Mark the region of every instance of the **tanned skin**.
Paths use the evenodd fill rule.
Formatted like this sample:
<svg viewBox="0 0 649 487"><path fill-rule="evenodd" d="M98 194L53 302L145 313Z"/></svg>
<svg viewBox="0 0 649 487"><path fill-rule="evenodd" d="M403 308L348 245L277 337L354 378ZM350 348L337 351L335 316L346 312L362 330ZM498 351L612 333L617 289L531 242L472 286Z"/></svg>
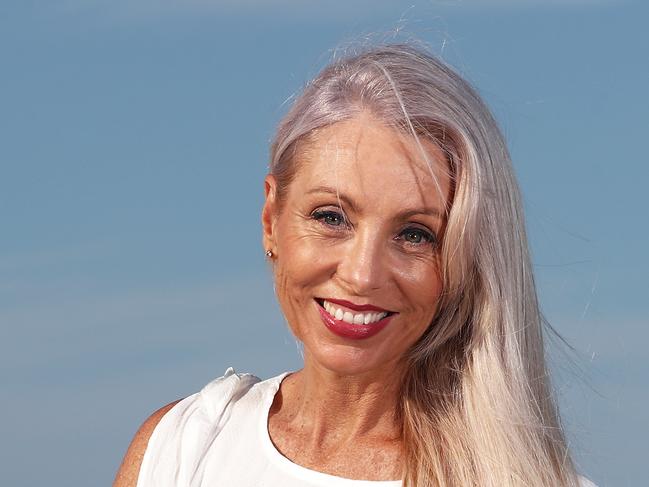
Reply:
<svg viewBox="0 0 649 487"><path fill-rule="evenodd" d="M114 480L113 487L136 487L138 477L144 454L151 436L155 428L165 414L175 405L179 402L179 400L171 403L161 408L155 412L141 425L130 444Z"/></svg>

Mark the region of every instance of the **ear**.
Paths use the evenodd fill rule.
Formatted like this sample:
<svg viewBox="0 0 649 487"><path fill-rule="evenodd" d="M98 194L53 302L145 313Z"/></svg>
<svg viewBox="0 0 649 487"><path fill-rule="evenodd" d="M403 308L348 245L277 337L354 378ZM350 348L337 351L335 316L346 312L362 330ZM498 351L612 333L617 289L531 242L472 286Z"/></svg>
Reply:
<svg viewBox="0 0 649 487"><path fill-rule="evenodd" d="M262 223L263 235L262 240L264 251L270 250L276 253L275 234L275 224L277 216L277 183L275 177L269 173L264 180L265 200L262 210L261 219Z"/></svg>

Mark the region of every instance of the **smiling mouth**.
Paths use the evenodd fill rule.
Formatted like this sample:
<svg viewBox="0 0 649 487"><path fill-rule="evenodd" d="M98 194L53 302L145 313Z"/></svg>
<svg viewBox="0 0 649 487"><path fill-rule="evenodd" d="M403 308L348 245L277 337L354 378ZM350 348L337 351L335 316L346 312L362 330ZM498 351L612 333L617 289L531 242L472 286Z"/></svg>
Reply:
<svg viewBox="0 0 649 487"><path fill-rule="evenodd" d="M318 305L326 311L329 315L337 320L345 322L352 325L370 325L382 321L383 319L397 313L370 306L362 306L371 309L361 310L355 310L350 307L322 298L315 298Z"/></svg>

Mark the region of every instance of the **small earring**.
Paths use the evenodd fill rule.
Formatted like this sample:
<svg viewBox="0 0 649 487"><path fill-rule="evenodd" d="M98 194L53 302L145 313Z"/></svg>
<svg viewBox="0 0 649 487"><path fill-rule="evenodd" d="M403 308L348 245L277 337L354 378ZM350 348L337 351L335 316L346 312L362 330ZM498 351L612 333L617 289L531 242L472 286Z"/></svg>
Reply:
<svg viewBox="0 0 649 487"><path fill-rule="evenodd" d="M265 255L269 258L270 258L274 255L273 254L272 250L268 249L267 249L265 253Z"/></svg>

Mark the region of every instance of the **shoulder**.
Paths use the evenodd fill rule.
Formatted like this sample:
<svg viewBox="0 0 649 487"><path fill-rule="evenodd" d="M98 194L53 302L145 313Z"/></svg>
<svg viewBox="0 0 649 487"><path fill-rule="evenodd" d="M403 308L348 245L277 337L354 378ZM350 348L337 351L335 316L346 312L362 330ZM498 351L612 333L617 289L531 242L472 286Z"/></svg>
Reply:
<svg viewBox="0 0 649 487"><path fill-rule="evenodd" d="M129 446L114 480L113 487L130 487L136 485L139 471L148 442L154 430L165 414L177 404L181 400L177 400L162 407L149 416L142 424L134 436Z"/></svg>
<svg viewBox="0 0 649 487"><path fill-rule="evenodd" d="M208 383L198 394L196 398L197 404L200 408L206 419L211 423L221 418L224 413L228 408L242 398L256 384L262 380L257 377L249 373L237 374L231 366L225 371L224 375Z"/></svg>
<svg viewBox="0 0 649 487"><path fill-rule="evenodd" d="M191 448L184 448L180 454L180 443L184 446L192 444L197 445L203 444L205 435L214 432L227 416L231 407L241 399L260 379L250 374L237 374L232 368L228 368L224 375L210 382L197 393L164 406L152 414L142 425L134 437L117 474L113 487L134 487L138 485L160 485L152 479L160 477L169 478L193 463L199 453Z"/></svg>

